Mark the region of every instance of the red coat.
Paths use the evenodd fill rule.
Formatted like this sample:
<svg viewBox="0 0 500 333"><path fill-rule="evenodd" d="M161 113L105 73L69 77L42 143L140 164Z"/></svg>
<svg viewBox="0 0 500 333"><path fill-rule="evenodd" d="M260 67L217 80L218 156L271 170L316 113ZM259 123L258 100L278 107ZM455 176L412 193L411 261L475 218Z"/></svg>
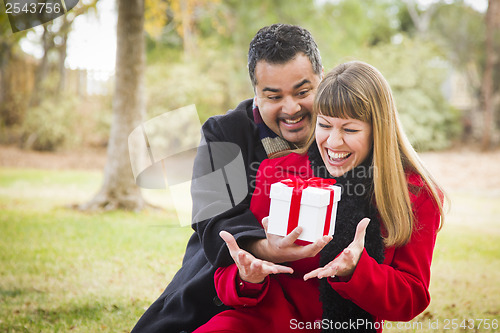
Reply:
<svg viewBox="0 0 500 333"><path fill-rule="evenodd" d="M429 288L431 260L440 221L439 212L430 194L419 176L413 174L408 177L408 183L420 188L416 196L409 192L417 225L408 245L396 248L392 247L385 249L385 258L383 264L379 264L364 251L352 276L341 281L337 278L329 279L330 285L343 297L350 300L374 316L377 331L382 331L381 321L409 321L422 312L430 302ZM244 283L239 279L236 264L216 270L215 283L218 295L224 304L234 307L217 315L195 332L295 332L310 328L317 332L321 332L321 325L328 325L328 321L322 321L322 306L319 300L318 279L303 281L304 274L318 267L319 256L290 263L295 273L268 276L263 284ZM313 177L307 155L291 154L281 158L263 161L257 174L256 190L253 195L250 208L259 221L268 215L270 206L269 189L271 184L291 176L306 178Z"/></svg>

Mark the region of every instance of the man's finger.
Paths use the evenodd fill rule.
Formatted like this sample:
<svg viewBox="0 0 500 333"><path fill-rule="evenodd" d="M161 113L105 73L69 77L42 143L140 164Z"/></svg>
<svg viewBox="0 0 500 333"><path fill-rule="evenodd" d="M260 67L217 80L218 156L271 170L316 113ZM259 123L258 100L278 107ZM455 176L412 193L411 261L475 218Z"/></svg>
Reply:
<svg viewBox="0 0 500 333"><path fill-rule="evenodd" d="M299 226L294 229L293 229L291 233L284 237L280 242L283 247L287 247L295 243L295 242L298 238L302 232L303 230L301 226Z"/></svg>
<svg viewBox="0 0 500 333"><path fill-rule="evenodd" d="M308 253L308 256L314 256L320 252L332 239L334 237L330 236L323 236L323 237L317 240L313 243L305 246L303 248L304 252Z"/></svg>
<svg viewBox="0 0 500 333"><path fill-rule="evenodd" d="M267 235L268 225L268 217L264 217L261 222L266 233Z"/></svg>

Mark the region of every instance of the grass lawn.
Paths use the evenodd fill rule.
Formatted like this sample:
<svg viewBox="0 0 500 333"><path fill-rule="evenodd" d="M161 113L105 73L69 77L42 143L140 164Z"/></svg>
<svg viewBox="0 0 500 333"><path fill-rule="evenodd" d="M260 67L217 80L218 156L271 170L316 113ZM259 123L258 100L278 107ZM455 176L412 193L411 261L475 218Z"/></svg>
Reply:
<svg viewBox="0 0 500 333"><path fill-rule="evenodd" d="M83 213L64 208L68 204L85 201L99 188L101 177L99 172L70 170L66 171L2 168L0 172L0 332L129 332L142 313L162 291L179 267L191 228L179 227L173 211L147 211L139 213L116 212L100 214ZM444 228L438 237L432 269L431 304L423 314L406 324L391 323L390 331L441 332L457 331L470 332L494 332L493 325L500 320L500 214L499 195L451 193L452 207ZM156 194L148 192L152 200L164 200Z"/></svg>

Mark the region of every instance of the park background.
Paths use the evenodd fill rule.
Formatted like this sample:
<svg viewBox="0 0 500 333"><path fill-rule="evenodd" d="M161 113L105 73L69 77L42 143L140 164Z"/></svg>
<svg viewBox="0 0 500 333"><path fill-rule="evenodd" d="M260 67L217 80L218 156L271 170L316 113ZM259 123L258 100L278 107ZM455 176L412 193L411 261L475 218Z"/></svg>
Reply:
<svg viewBox="0 0 500 333"><path fill-rule="evenodd" d="M179 225L168 190L142 190L135 186L127 150L127 135L142 122L191 103L196 105L201 121L235 107L239 101L253 96L246 65L247 46L259 27L278 22L298 24L310 30L318 43L326 72L340 62L357 59L377 66L391 84L406 132L426 164L446 190L451 202L443 229L438 236L432 269L431 306L409 324L406 331L425 332L450 331L492 332L500 317L500 172L500 25L500 1L304 0L300 1L168 0L157 1L121 0L120 12L113 0L86 0L57 20L13 35L3 5L0 9L0 332L129 332L142 313L161 293L179 267L191 229Z"/></svg>

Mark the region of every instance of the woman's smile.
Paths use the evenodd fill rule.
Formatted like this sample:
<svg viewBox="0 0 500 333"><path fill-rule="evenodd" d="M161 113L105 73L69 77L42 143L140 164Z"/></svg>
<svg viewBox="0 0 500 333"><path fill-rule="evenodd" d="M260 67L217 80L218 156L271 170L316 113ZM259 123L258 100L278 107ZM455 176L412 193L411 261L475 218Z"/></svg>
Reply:
<svg viewBox="0 0 500 333"><path fill-rule="evenodd" d="M360 120L348 118L346 119L327 116L319 114L317 119L316 134L316 141L323 160L328 171L333 177L338 177L362 163L366 159L370 152L372 147L372 132L370 124Z"/></svg>

